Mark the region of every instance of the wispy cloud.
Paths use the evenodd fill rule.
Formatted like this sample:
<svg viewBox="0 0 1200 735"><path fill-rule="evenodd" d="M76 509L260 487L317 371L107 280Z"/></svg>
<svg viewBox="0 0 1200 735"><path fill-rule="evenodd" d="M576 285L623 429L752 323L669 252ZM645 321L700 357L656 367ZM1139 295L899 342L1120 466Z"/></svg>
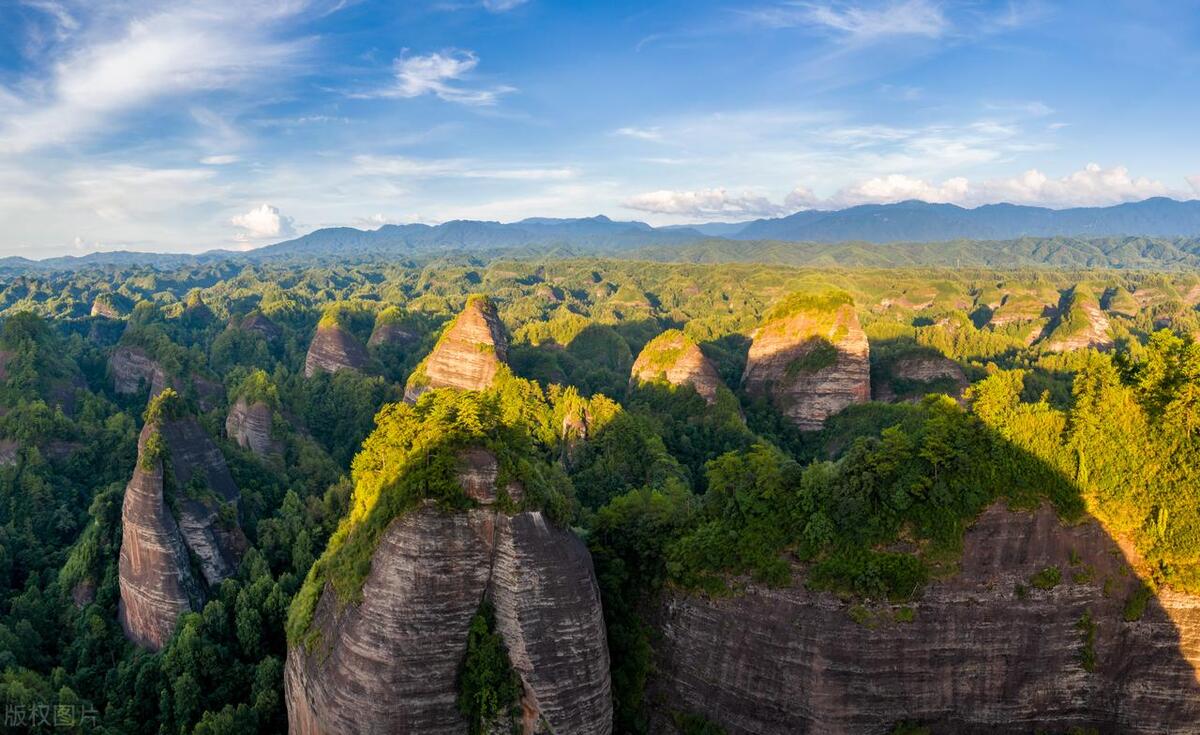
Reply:
<svg viewBox="0 0 1200 735"><path fill-rule="evenodd" d="M488 179L522 181L556 181L574 178L579 174L573 167L561 167L489 165L467 159L416 159L400 156L358 155L353 160L357 171L363 174L411 178L447 178Z"/></svg>
<svg viewBox="0 0 1200 735"><path fill-rule="evenodd" d="M916 36L937 38L949 31L951 26L940 5L926 0L899 0L876 6L865 6L858 4L841 2L827 3L805 2L792 2L745 11L745 15L757 24L772 28L792 28L804 26L820 29L859 41L865 41L894 36Z"/></svg>
<svg viewBox="0 0 1200 735"><path fill-rule="evenodd" d="M767 197L747 192L736 193L720 188L686 191L659 190L635 195L625 200L622 205L628 209L659 214L680 215L699 218L740 218L777 216L784 213L785 209L783 205L771 202Z"/></svg>
<svg viewBox="0 0 1200 735"><path fill-rule="evenodd" d="M264 79L268 72L295 61L306 47L305 41L285 41L272 37L272 24L298 14L314 3L297 1L283 5L252 1L238 7L183 4L162 12L133 15L114 36L98 38L66 50L44 79L30 79L19 93L0 94L0 153L13 153L73 142L86 136L111 130L111 125L119 118L167 96L236 88Z"/></svg>
<svg viewBox="0 0 1200 735"><path fill-rule="evenodd" d="M449 49L425 55L405 55L394 60L395 85L363 96L413 98L429 94L446 101L473 106L494 106L502 95L516 91L514 87L504 85L482 86L471 86L466 82L479 63L479 58L474 52L467 50Z"/></svg>

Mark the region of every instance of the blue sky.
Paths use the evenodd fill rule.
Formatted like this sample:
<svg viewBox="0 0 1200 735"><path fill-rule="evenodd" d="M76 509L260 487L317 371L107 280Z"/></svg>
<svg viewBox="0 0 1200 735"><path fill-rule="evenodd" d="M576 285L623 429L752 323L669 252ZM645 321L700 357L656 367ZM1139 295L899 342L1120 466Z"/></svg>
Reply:
<svg viewBox="0 0 1200 735"><path fill-rule="evenodd" d="M257 0L234 2L123 0L4 0L0 5L0 253L39 257L123 248L164 251L255 247L332 224L374 228L382 223L604 214L662 224L777 216L799 210L914 198L973 206L998 200L1052 206L1099 205L1163 195L1190 199L1200 191L1200 150L1195 129L1200 105L1200 9L1195 2L870 0L645 2Z"/></svg>

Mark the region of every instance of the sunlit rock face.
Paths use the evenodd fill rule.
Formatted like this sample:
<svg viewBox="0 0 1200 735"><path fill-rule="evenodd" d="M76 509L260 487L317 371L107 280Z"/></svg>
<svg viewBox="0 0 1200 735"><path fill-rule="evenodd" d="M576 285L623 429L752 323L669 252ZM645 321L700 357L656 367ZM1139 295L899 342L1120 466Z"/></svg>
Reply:
<svg viewBox="0 0 1200 735"><path fill-rule="evenodd" d="M631 381L648 383L663 379L671 385L680 386L691 385L709 404L716 403L718 392L723 385L715 368L693 341L679 330L670 330L657 337L645 346L632 366Z"/></svg>
<svg viewBox="0 0 1200 735"><path fill-rule="evenodd" d="M1068 307L1041 341L1044 349L1051 352L1064 352L1085 348L1110 349L1114 343L1109 330L1110 321L1097 300L1090 292L1082 292L1078 290L1069 297ZM1068 330L1068 322L1072 317L1080 322Z"/></svg>
<svg viewBox="0 0 1200 735"><path fill-rule="evenodd" d="M801 430L816 430L822 427L826 418L852 404L866 402L870 397L869 347L866 336L861 328L852 303L802 303L769 316L767 320L754 334L742 380L744 389L750 395L768 398L777 410Z"/></svg>
<svg viewBox="0 0 1200 735"><path fill-rule="evenodd" d="M434 388L449 387L467 390L481 390L490 386L501 366L507 362L508 344L502 324L491 301L483 297L472 297L450 327L444 333L431 353L417 368L409 379L405 393L405 400L412 402L424 392Z"/></svg>
<svg viewBox="0 0 1200 735"><path fill-rule="evenodd" d="M311 377L320 371L334 373L340 370L348 370L354 372L362 372L368 363L369 357L364 346L352 335L341 326L321 324L318 328L308 351L305 364L305 377Z"/></svg>
<svg viewBox="0 0 1200 735"><path fill-rule="evenodd" d="M180 615L192 610L193 602L200 599L199 585L192 576L185 546L177 523L164 499L164 471L162 458L147 461L145 453L147 440L156 428L148 423L139 437L139 460L124 495L122 510L122 541L119 562L119 579L120 597L118 615L126 637L141 647L159 651L169 638Z"/></svg>
<svg viewBox="0 0 1200 735"><path fill-rule="evenodd" d="M485 598L493 602L497 627L522 686L520 721L510 723L520 732L602 734L611 732L612 713L608 654L598 589L587 549L570 531L557 528L536 511L509 515L492 506L497 493L495 457L480 448L463 452L460 482L480 507L447 515L430 502L393 520L373 555L361 602L340 606L332 587L326 586L312 621L319 635L311 650L299 645L289 650L285 681L290 733L302 735L393 732L464 733L468 725L456 706L456 674L465 654L469 622Z"/></svg>
<svg viewBox="0 0 1200 735"><path fill-rule="evenodd" d="M238 491L219 448L193 418L149 421L139 437L139 458L123 500L119 582L121 597L118 615L127 636L138 645L158 651L169 637L180 614L199 607L206 587L211 588L233 574L248 544L237 522ZM147 442L156 433L165 449L162 457L147 456ZM164 463L169 463L174 485L167 487ZM200 574L198 579L193 573L189 556L194 557Z"/></svg>
<svg viewBox="0 0 1200 735"><path fill-rule="evenodd" d="M282 458L282 443L272 437L271 433L274 420L274 413L269 405L261 401L250 403L243 398L238 400L230 410L225 423L227 436L241 447L251 451L260 458L272 460Z"/></svg>
<svg viewBox="0 0 1200 735"><path fill-rule="evenodd" d="M911 623L896 605L867 605L860 611L831 594L808 591L801 583L781 590L751 585L745 593L719 599L668 593L658 612L657 666L648 697L657 713L676 711L700 714L732 734L887 733L901 720L926 725L935 733L1064 732L1076 727L1115 733L1200 733L1200 599L1168 592L1151 601L1140 621L1125 622L1123 610L1137 582L1122 551L1095 521L1065 527L1048 507L1034 513L1012 512L999 504L987 510L967 533L959 573L930 584L911 605ZM1032 585L1030 579L1052 565L1061 569L1061 582L1047 590ZM1088 645L1087 615L1095 626L1094 642ZM1095 660L1091 671L1085 663L1088 649ZM671 731L662 717L658 728Z"/></svg>
<svg viewBox="0 0 1200 735"><path fill-rule="evenodd" d="M172 387L171 382L162 366L140 348L122 345L116 348L109 359L109 371L115 392L124 395L134 395L144 386L149 386L151 399L168 387Z"/></svg>

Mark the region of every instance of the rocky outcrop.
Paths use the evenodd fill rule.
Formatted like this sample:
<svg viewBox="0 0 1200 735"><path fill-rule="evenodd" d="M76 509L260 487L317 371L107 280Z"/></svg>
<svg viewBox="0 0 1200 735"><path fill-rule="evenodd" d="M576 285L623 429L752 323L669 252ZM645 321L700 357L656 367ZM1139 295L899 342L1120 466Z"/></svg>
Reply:
<svg viewBox="0 0 1200 735"><path fill-rule="evenodd" d="M653 382L661 379L675 386L691 385L709 404L715 403L720 389L724 387L715 368L692 340L679 330L669 330L647 343L632 366L631 382Z"/></svg>
<svg viewBox="0 0 1200 735"><path fill-rule="evenodd" d="M611 733L611 702L608 653L598 591L587 549L571 532L555 528L538 512L504 513L487 505L495 492L495 458L478 449L463 453L462 483L482 507L448 515L429 502L395 519L386 529L374 553L360 603L341 607L331 586L325 587L311 623L321 635L311 651L300 645L289 650L285 679L290 732L296 735L402 732L463 733L467 726L456 705L456 674L465 654L469 623L485 598L494 604L496 625L522 687L520 732Z"/></svg>
<svg viewBox="0 0 1200 735"><path fill-rule="evenodd" d="M283 336L283 332L281 328L266 316L259 312L252 312L243 319L240 325L241 329L258 335L270 342L281 340Z"/></svg>
<svg viewBox="0 0 1200 735"><path fill-rule="evenodd" d="M171 635L179 616L191 610L200 597L199 587L192 575L186 549L177 523L164 499L164 470L162 457L149 457L146 444L156 429L148 423L139 437L138 462L124 495L122 511L122 540L119 561L119 590L118 617L127 638L145 648L159 651Z"/></svg>
<svg viewBox="0 0 1200 735"><path fill-rule="evenodd" d="M965 390L970 384L962 367L956 362L939 354L922 354L904 355L894 360L887 366L885 379L873 382L872 386L875 391L875 400L890 402L909 399L920 399L927 389L937 385L939 390L944 390L955 399L961 399ZM897 393L897 383L905 389Z"/></svg>
<svg viewBox="0 0 1200 735"><path fill-rule="evenodd" d="M115 349L109 359L109 370L115 392L122 395L134 395L145 386L149 386L151 399L172 384L164 369L141 348L123 345Z"/></svg>
<svg viewBox="0 0 1200 735"><path fill-rule="evenodd" d="M911 606L868 605L856 607L828 593L809 592L801 583L783 590L750 586L743 595L717 599L671 594L664 599L658 618L657 675L647 696L657 711L700 714L731 733L888 733L900 720L927 725L933 733L1060 732L1080 728L1117 733L1200 733L1200 690L1195 672L1200 665L1200 599L1166 592L1151 602L1138 622L1125 622L1122 611L1136 583L1118 547L1095 521L1065 527L1048 507L1035 513L1013 512L998 504L985 512L967 532L959 574L931 584ZM1030 585L1030 578L1051 566L1060 569L1061 581L1047 590ZM665 716L657 729L673 730Z"/></svg>
<svg viewBox="0 0 1200 735"><path fill-rule="evenodd" d="M467 390L482 390L489 386L502 365L506 363L508 346L503 326L491 301L485 297L474 296L469 299L464 309L442 335L434 349L409 378L404 397L406 401L413 402L424 392L434 388L449 387Z"/></svg>
<svg viewBox="0 0 1200 735"><path fill-rule="evenodd" d="M802 430L819 430L827 417L854 403L866 402L870 397L869 347L866 336L861 328L852 302L848 298L800 296L787 300L769 314L766 321L754 334L742 380L744 388L749 395L768 398L779 412Z"/></svg>
<svg viewBox="0 0 1200 735"><path fill-rule="evenodd" d="M311 377L319 371L334 373L340 370L348 370L352 372L362 372L368 363L369 357L362 343L345 329L335 324L326 324L322 323L318 328L308 351L305 364L305 377Z"/></svg>
<svg viewBox="0 0 1200 735"><path fill-rule="evenodd" d="M148 421L140 436L138 461L124 497L122 512L122 541L119 570L120 600L119 617L128 638L141 646L157 651L169 638L179 615L200 605L204 588L192 572L189 552L195 558L204 583L211 588L233 574L247 543L237 523L238 491L218 447L193 418L176 418Z"/></svg>
<svg viewBox="0 0 1200 735"><path fill-rule="evenodd" d="M18 463L18 459L20 450L20 445L15 439L0 439L0 466L14 466Z"/></svg>
<svg viewBox="0 0 1200 735"><path fill-rule="evenodd" d="M261 401L250 403L243 398L238 400L230 410L225 425L227 436L242 448L248 449L261 458L272 460L281 459L283 448L281 442L273 438L271 434L274 417L274 413L268 404Z"/></svg>
<svg viewBox="0 0 1200 735"><path fill-rule="evenodd" d="M1050 325L1048 333L1042 340L1043 349L1052 352L1063 352L1087 348L1107 349L1113 346L1113 340L1109 332L1109 319L1102 309L1097 299L1087 290L1077 287L1074 291L1066 296L1058 319Z"/></svg>
<svg viewBox="0 0 1200 735"><path fill-rule="evenodd" d="M101 295L94 299L90 312L91 317L102 317L112 319L119 319L122 315L121 311L115 301L111 296Z"/></svg>
<svg viewBox="0 0 1200 735"><path fill-rule="evenodd" d="M410 345L417 341L417 336L407 329L400 323L396 321L378 320L373 328L372 333L368 341L368 346L373 347L388 345Z"/></svg>

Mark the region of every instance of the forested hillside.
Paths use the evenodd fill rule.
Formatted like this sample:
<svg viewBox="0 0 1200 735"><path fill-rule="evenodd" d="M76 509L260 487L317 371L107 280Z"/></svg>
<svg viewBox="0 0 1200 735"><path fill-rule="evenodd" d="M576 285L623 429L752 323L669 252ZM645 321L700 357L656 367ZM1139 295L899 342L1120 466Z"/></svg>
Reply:
<svg viewBox="0 0 1200 735"><path fill-rule="evenodd" d="M737 670L713 676L688 631L722 630L724 611L741 609L751 657L770 660L753 635L783 598L869 637L876 652L933 622L964 637L942 641L953 658L971 658L970 633L953 604L974 594L980 610L1068 621L1045 632L1046 650L1067 646L1043 671L1067 700L1087 688L1086 702L1049 725L1165 729L1196 712L1121 699L1145 680L1113 652L1149 639L1162 666L1195 664L1193 619L1168 615L1200 594L1200 276L1132 269L1150 264L1190 265L1195 243L1143 239L894 246L877 261L875 248L728 243L638 251L646 260L540 257L365 258L351 263L196 261L24 272L0 284L0 701L67 706L90 719L81 733L270 733L305 729L349 701L382 724L396 713L374 710L352 663L364 640L397 657L419 654L401 640L353 639L387 627L387 605L371 606L371 589L394 595L417 617L442 611L399 584L411 558L443 553L476 576L435 587L470 622L470 636L446 641L441 684L426 676L432 713L471 733L534 715L564 731L585 731L564 712L588 710L620 732L745 732ZM1006 556L969 595L945 590L978 572L973 533L1009 508L1038 521L1058 556L1029 572ZM604 671L537 650L546 633L522 616L542 598L572 611L572 650L609 652ZM976 715L912 704L899 683L893 708L859 713L875 731ZM512 579L571 580L529 595ZM423 553L387 531L409 523ZM948 264L953 256L964 268L876 268L882 264ZM793 715L817 728L819 704ZM584 683L565 692L551 671ZM144 623L167 621L160 641ZM1032 728L1043 711L1018 713ZM489 556L472 546L486 532ZM1057 269L1017 270L1034 261Z"/></svg>

